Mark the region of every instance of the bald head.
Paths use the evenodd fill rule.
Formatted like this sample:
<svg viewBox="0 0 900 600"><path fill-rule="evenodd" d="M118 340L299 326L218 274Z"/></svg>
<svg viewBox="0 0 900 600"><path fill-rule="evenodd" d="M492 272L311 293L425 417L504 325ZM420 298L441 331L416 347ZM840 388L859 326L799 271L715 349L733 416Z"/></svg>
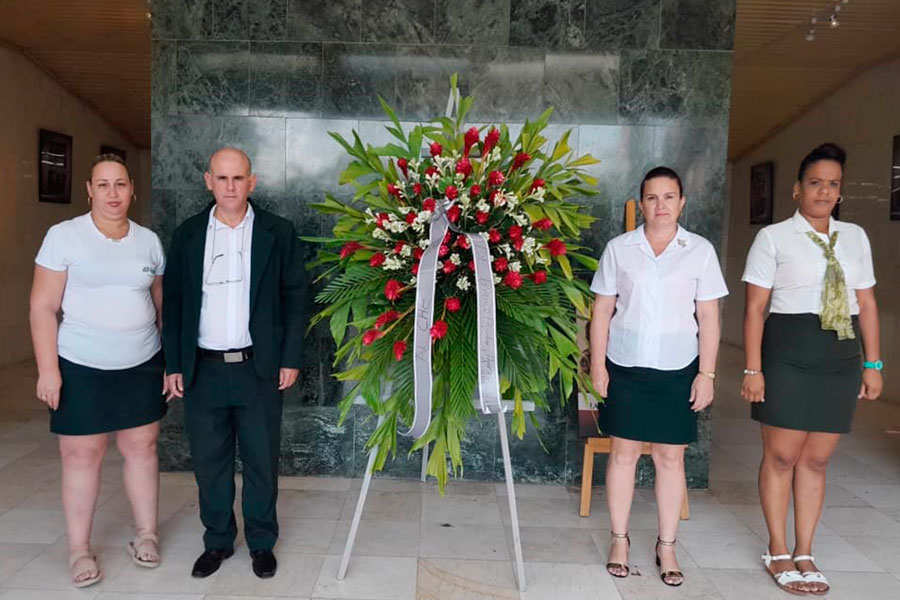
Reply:
<svg viewBox="0 0 900 600"><path fill-rule="evenodd" d="M237 160L246 163L246 174L249 176L252 172L252 162L248 155L240 149L233 147L223 147L212 154L209 160L208 169L210 173L214 172L215 164L224 160Z"/></svg>
<svg viewBox="0 0 900 600"><path fill-rule="evenodd" d="M252 174L252 168L250 158L241 150L231 147L225 147L215 152L210 158L209 169L204 175L205 183L214 196L217 205L223 214L237 215L242 216L245 212L249 197L255 188L256 182L256 176Z"/></svg>

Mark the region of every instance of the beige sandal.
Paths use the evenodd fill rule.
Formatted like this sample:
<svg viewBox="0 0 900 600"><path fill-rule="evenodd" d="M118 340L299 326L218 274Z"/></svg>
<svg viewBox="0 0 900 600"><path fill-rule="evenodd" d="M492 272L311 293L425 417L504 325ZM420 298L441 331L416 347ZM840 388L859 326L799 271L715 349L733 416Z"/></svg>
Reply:
<svg viewBox="0 0 900 600"><path fill-rule="evenodd" d="M84 550L70 555L69 562L70 574L73 586L77 588L82 588L90 586L100 581L102 577L102 573L100 572L96 557L90 550ZM96 572L94 576L78 580L78 577L92 572ZM80 563L87 568L76 569L75 566Z"/></svg>
<svg viewBox="0 0 900 600"><path fill-rule="evenodd" d="M135 564L147 568L155 568L159 566L160 558L158 545L159 541L158 537L152 533L138 533L136 537L129 543L127 551ZM155 557L155 560L148 560L144 558L143 557L147 556Z"/></svg>
<svg viewBox="0 0 900 600"><path fill-rule="evenodd" d="M610 575L619 578L626 578L630 573L630 569L627 563L607 562L606 568ZM625 539L627 543L628 548L630 548L630 539L628 533L620 534L611 531L611 536L614 540L621 539Z"/></svg>

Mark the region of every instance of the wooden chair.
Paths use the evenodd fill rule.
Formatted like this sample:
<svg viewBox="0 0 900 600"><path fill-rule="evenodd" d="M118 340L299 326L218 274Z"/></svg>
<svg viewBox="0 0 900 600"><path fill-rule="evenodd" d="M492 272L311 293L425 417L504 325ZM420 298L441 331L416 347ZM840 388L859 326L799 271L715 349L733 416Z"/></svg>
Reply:
<svg viewBox="0 0 900 600"><path fill-rule="evenodd" d="M591 437L586 440L584 448L583 467L581 487L580 516L585 517L589 516L590 512L592 479L594 462L594 454L599 453L609 454L611 447L611 440L607 437ZM687 521L690 517L689 502L686 489L682 505L680 518ZM650 443L643 443L641 455L650 455Z"/></svg>

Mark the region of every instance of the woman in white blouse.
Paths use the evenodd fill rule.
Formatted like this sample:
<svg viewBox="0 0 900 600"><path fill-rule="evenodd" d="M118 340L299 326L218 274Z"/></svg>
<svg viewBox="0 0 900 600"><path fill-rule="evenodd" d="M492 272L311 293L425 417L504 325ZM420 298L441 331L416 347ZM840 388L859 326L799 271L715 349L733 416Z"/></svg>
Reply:
<svg viewBox="0 0 900 600"><path fill-rule="evenodd" d="M833 143L814 148L801 162L793 193L798 209L791 218L760 230L748 254L743 280L746 284L744 339L746 362L741 395L751 403L752 418L762 423L763 456L759 474L760 498L768 530L769 544L763 561L778 586L792 592L823 594L830 588L826 578L817 570L811 552L814 533L823 507L828 462L842 434L850 431L857 398L876 399L882 390L878 313L874 292L875 281L870 245L863 228L831 219L834 205L842 201L841 190L845 152ZM794 497L795 543L793 555L788 551L786 535L787 514L792 488ZM865 360L859 355L861 337Z"/></svg>
<svg viewBox="0 0 900 600"><path fill-rule="evenodd" d="M157 543L158 467L156 444L165 411L163 364L159 332L164 258L160 241L153 232L127 219L135 185L124 162L117 155L107 154L97 157L86 185L91 212L51 227L37 256L31 298L31 330L39 376L35 395L50 408L50 430L58 435L62 467L62 499L68 537L70 573L74 587L84 587L98 582L102 575L90 546L91 531L100 485L102 461L112 432L116 433L116 445L124 458L123 477L135 520L136 535L128 546L133 561L143 567L155 567L160 563Z"/></svg>
<svg viewBox="0 0 900 600"><path fill-rule="evenodd" d="M720 333L718 300L728 294L715 251L709 241L678 226L678 219L686 203L679 176L670 168L658 167L648 172L641 184L640 208L645 225L612 239L605 248L591 287L596 294L590 330L591 375L595 388L605 400L599 414L601 430L612 439L606 474L606 486L612 538L607 569L615 577L628 576L628 525L634 489L636 467L644 442L650 442L655 470L659 528L656 553L662 581L671 586L681 585L684 577L678 566L674 547L685 486L684 453L687 444L697 439L697 414L713 401L715 370Z"/></svg>

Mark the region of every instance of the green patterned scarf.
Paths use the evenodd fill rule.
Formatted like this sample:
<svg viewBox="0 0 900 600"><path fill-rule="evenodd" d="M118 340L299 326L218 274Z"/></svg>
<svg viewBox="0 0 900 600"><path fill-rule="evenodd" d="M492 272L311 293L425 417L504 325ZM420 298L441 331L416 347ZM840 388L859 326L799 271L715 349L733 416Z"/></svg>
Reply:
<svg viewBox="0 0 900 600"><path fill-rule="evenodd" d="M830 235L828 245L814 232L808 230L807 234L824 252L827 263L822 294L822 307L820 318L822 329L837 331L838 340L855 339L850 313L848 293L843 270L836 257L834 249L839 234L836 230Z"/></svg>

